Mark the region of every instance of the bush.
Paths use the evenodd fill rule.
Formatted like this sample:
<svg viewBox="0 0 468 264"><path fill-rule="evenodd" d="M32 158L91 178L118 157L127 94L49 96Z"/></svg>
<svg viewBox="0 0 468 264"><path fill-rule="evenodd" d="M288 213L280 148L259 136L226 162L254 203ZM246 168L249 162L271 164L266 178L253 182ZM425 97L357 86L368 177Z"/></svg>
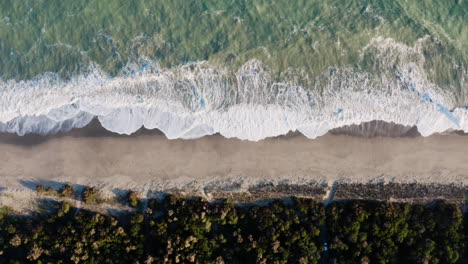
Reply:
<svg viewBox="0 0 468 264"><path fill-rule="evenodd" d="M58 192L54 189L48 186L45 186L41 184L40 184L36 186L36 190L39 194L50 195L56 195L57 193Z"/></svg>
<svg viewBox="0 0 468 264"><path fill-rule="evenodd" d="M57 212L57 216L61 217L67 214L70 210L72 206L70 206L72 205L66 202L63 202L60 207L58 211Z"/></svg>
<svg viewBox="0 0 468 264"><path fill-rule="evenodd" d="M131 207L137 207L139 203L139 196L136 192L132 191L129 191L127 194L127 198L128 202Z"/></svg>
<svg viewBox="0 0 468 264"><path fill-rule="evenodd" d="M74 190L72 186L73 185L67 184L59 191L59 192L62 197L71 198L72 198L74 194Z"/></svg>
<svg viewBox="0 0 468 264"><path fill-rule="evenodd" d="M45 188L44 185L40 184L36 186L36 191L39 193L44 193L45 192Z"/></svg>
<svg viewBox="0 0 468 264"><path fill-rule="evenodd" d="M86 204L92 204L97 202L98 194L98 192L96 188L86 186L82 194L83 200L85 203Z"/></svg>

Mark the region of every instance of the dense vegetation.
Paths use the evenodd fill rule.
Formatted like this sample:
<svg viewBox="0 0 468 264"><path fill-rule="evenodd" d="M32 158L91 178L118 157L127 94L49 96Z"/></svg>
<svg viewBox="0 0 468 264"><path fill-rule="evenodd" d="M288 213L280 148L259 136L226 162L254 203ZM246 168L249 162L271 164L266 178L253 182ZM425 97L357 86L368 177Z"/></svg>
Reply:
<svg viewBox="0 0 468 264"><path fill-rule="evenodd" d="M439 201L429 207L425 207L420 204L409 204L365 202L335 203L328 208L327 215L327 224L330 231L331 245L331 254L336 258L338 263L454 263L460 259L464 246L465 238L462 231L462 214L458 205Z"/></svg>
<svg viewBox="0 0 468 264"><path fill-rule="evenodd" d="M186 199L171 195L162 200L140 201L137 194L130 193L126 196L127 204L137 208L134 212L122 214L118 218L72 207L68 202L57 202L55 211L30 217L15 216L9 208L4 207L0 213L0 263L226 263L458 263L467 256L468 250L465 244L468 229L467 218L463 217L459 205L440 201L428 205L369 201L343 201L335 202L326 207L321 203L310 199L298 198L282 201L277 200L264 205L250 205L236 206L228 201L209 203L200 198ZM69 186L59 191L62 197L70 195L74 192ZM95 190L87 187L88 203L95 199Z"/></svg>

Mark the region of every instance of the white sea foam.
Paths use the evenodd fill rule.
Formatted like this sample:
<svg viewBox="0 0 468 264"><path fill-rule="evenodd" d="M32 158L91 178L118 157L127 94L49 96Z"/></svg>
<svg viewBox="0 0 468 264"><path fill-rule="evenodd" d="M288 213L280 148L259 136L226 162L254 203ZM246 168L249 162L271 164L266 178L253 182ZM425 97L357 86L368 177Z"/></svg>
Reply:
<svg viewBox="0 0 468 264"><path fill-rule="evenodd" d="M363 49L363 53L370 52L379 63L380 76L376 76L351 68L331 68L310 82L312 87L304 87L301 79L312 79L300 73L283 81L275 81L268 69L257 60L247 61L236 73L221 67L214 67L205 62L192 63L170 69L162 69L156 64L148 62L137 65L129 65L118 77L110 77L96 68L89 73L77 76L67 81L61 81L52 73L30 81L0 81L0 131L22 135L29 133L49 134L85 126L96 116L105 129L122 134L131 134L143 126L149 129L160 129L169 138L195 138L216 133L226 136L255 141L297 130L310 138L321 136L333 128L375 120L381 120L409 126L416 125L423 136L452 129L468 131L468 110L464 108L454 108L456 100L452 94L443 90L428 80L421 66L424 61L419 48L426 39L421 39L412 47L385 38L375 38Z"/></svg>

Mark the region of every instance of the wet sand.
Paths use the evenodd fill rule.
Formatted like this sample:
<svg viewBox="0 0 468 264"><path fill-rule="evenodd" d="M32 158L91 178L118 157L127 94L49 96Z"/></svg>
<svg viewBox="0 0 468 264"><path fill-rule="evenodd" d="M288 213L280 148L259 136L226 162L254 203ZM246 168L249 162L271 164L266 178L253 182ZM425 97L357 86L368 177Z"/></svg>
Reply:
<svg viewBox="0 0 468 264"><path fill-rule="evenodd" d="M459 135L435 135L428 137L377 137L367 138L343 135L328 134L312 141L295 132L281 137L252 142L224 138L218 135L208 136L193 140L168 140L161 132L143 130L132 136L119 136L102 130L97 124L85 128L53 136L32 136L20 137L12 135L0 135L0 188L20 188L24 182L67 182L113 188L130 188L159 189L191 184L226 180L249 181L267 180L276 181L286 180L296 183L307 181L330 182L336 180L346 180L364 182L375 180L428 183L468 183L468 137Z"/></svg>

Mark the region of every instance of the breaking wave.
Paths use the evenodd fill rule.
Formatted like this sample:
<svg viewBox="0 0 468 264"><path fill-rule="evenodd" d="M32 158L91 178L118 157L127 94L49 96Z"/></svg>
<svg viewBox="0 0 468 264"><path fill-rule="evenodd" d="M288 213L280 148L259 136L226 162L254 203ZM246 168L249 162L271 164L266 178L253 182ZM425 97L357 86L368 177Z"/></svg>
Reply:
<svg viewBox="0 0 468 264"><path fill-rule="evenodd" d="M157 63L147 60L128 65L118 76L110 76L95 67L88 72L65 81L58 78L56 74L46 74L33 80L23 81L8 80L0 82L0 132L16 133L22 135L29 133L48 134L84 127L96 116L106 130L124 134L131 134L143 126L148 129L158 129L164 132L168 138L196 138L216 133L229 137L255 141L297 130L309 138L315 138L334 128L376 120L391 122L407 126L416 126L423 136L452 129L468 132L468 109L456 106L458 102L453 94L442 89L428 79L421 66L424 59L418 48L425 40L420 40L412 47L396 42L391 39L375 38L363 50L363 56L370 53L375 59L379 74L375 74L351 67L330 68L318 76L312 77L300 69L289 69L279 78L258 60L250 60L235 71L226 66L214 66L207 62L195 62L168 69L160 68Z"/></svg>

